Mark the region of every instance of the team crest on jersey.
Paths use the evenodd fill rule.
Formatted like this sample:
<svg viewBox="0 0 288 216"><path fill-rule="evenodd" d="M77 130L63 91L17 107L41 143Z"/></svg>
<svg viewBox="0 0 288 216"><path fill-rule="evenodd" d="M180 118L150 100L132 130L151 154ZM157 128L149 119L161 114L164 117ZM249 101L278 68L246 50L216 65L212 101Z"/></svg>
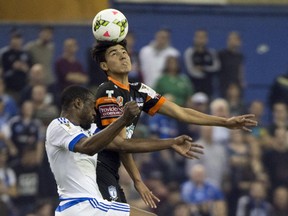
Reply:
<svg viewBox="0 0 288 216"><path fill-rule="evenodd" d="M74 133L79 133L79 128L75 127L68 119L64 118L60 118L56 119L60 122L60 126L67 132L71 135L76 134Z"/></svg>
<svg viewBox="0 0 288 216"><path fill-rule="evenodd" d="M114 90L106 90L106 94L108 95L108 98L112 98L113 93L114 95Z"/></svg>
<svg viewBox="0 0 288 216"><path fill-rule="evenodd" d="M123 97L122 96L118 96L116 99L117 104L121 107L123 106Z"/></svg>
<svg viewBox="0 0 288 216"><path fill-rule="evenodd" d="M138 97L140 98L136 97L136 100L138 107L143 107L144 103L144 102L143 98Z"/></svg>
<svg viewBox="0 0 288 216"><path fill-rule="evenodd" d="M108 187L108 190L110 197L111 200L114 201L118 199L116 187L112 185Z"/></svg>

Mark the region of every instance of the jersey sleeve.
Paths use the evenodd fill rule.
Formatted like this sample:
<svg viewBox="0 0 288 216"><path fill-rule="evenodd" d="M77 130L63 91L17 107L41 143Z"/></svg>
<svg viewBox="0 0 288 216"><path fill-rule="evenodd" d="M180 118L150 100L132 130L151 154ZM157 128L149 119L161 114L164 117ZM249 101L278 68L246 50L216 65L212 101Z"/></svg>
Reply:
<svg viewBox="0 0 288 216"><path fill-rule="evenodd" d="M158 111L166 100L166 99L154 90L148 86L142 83L139 90L140 93L145 93L147 96L145 102L144 101L143 111L147 113L152 116Z"/></svg>
<svg viewBox="0 0 288 216"><path fill-rule="evenodd" d="M108 126L110 124L115 121L118 117L122 115L123 111L122 107L119 106L119 102L116 96L115 97L117 89L115 89L109 86L103 85L99 87L99 88L96 95L96 102L97 122L97 126L104 127Z"/></svg>
<svg viewBox="0 0 288 216"><path fill-rule="evenodd" d="M47 136L46 141L48 145L51 145L66 149L70 151L74 151L75 144L76 145L79 141L79 140L85 137L87 137L80 128L71 123L70 121L64 118L60 118L53 120L53 122L48 126L47 131Z"/></svg>

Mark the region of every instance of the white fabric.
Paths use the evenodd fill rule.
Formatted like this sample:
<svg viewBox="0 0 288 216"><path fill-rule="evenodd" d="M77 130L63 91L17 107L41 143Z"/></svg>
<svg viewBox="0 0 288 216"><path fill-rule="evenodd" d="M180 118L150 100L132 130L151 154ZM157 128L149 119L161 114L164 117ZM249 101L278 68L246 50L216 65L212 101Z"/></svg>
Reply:
<svg viewBox="0 0 288 216"><path fill-rule="evenodd" d="M160 50L157 50L152 43L142 48L139 53L139 56L141 68L141 72L143 76L144 83L149 86L153 88L154 88L156 82L160 77L163 73L163 71L166 61L167 57L170 56L178 57L181 55L180 54L178 50L170 46Z"/></svg>
<svg viewBox="0 0 288 216"><path fill-rule="evenodd" d="M98 207L96 207L93 203L94 207L87 201L81 202L73 206L72 206L64 211L60 212L55 211L55 216L106 216L129 216L130 214L130 209L129 205L125 203L111 202L105 200L100 201L102 202L98 202ZM119 210L119 208L123 209L124 210Z"/></svg>
<svg viewBox="0 0 288 216"><path fill-rule="evenodd" d="M93 156L89 156L85 154L77 153L73 152L73 147L81 138L93 135L96 129L96 125L92 124L91 128L85 131L79 126L75 125L65 118L59 118L53 120L49 125L47 129L45 146L51 169L55 177L58 189L58 193L61 198L78 198L85 197L94 198L100 203L105 202L106 209L104 211L97 207L93 207L89 201L85 201L72 206L60 212L56 211L56 215L61 215L78 216L83 215L87 216L91 215L101 215L106 216L111 215L129 215L129 212L122 211L128 208L130 209L128 204L124 204L125 208L114 211L107 206L113 206L113 204L103 199L99 190L96 179L97 153ZM62 205L64 201L62 201L59 206Z"/></svg>

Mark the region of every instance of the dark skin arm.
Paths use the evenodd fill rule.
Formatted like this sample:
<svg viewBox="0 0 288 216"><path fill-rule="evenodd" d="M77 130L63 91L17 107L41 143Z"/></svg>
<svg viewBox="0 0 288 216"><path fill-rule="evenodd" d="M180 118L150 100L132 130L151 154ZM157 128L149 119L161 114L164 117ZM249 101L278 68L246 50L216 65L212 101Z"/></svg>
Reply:
<svg viewBox="0 0 288 216"><path fill-rule="evenodd" d="M114 151L118 151L128 153L144 153L158 151L171 148L172 149L184 157L191 159L197 159L199 158L197 154L203 154L203 146L193 143L192 142L192 138L188 136L184 135L175 138L165 139L125 139L119 135L114 139L112 143L111 143L105 148Z"/></svg>
<svg viewBox="0 0 288 216"><path fill-rule="evenodd" d="M140 112L136 102L130 102L125 104L123 115L121 116L114 122L100 132L90 137L86 137L81 139L75 146L74 151L92 156L100 151L113 141L113 140L121 131L126 125L133 121L133 120Z"/></svg>

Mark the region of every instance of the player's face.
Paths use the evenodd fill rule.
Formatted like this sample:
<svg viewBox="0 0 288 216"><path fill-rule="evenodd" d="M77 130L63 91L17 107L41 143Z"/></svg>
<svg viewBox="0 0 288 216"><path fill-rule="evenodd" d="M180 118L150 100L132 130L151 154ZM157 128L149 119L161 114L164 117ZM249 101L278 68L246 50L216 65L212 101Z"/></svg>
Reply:
<svg viewBox="0 0 288 216"><path fill-rule="evenodd" d="M103 64L101 66L103 70L109 73L125 74L129 73L131 70L131 61L129 56L127 52L124 48L124 47L120 45L116 45L116 46L109 47L106 52L105 55L106 62L103 62Z"/></svg>
<svg viewBox="0 0 288 216"><path fill-rule="evenodd" d="M84 104L81 113L81 120L80 125L83 129L87 129L86 130L90 128L92 123L94 122L96 114L95 107L95 101L94 97L91 96L88 100L84 101Z"/></svg>

